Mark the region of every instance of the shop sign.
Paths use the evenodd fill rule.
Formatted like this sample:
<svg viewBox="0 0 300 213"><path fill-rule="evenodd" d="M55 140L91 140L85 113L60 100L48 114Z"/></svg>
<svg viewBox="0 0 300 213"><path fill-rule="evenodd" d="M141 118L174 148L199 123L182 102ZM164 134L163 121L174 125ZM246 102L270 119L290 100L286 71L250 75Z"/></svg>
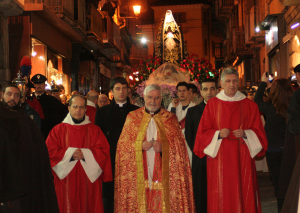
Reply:
<svg viewBox="0 0 300 213"><path fill-rule="evenodd" d="M267 52L270 52L278 43L278 29L277 20L271 23L269 32L266 35L266 40Z"/></svg>

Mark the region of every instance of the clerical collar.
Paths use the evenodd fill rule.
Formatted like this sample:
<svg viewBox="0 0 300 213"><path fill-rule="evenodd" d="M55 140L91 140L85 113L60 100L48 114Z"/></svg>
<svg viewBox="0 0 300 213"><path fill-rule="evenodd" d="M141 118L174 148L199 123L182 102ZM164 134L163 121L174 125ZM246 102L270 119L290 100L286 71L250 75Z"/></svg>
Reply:
<svg viewBox="0 0 300 213"><path fill-rule="evenodd" d="M78 120L76 119L71 116L72 119L75 124L79 124L83 122L85 119L85 114L83 118L84 119Z"/></svg>
<svg viewBox="0 0 300 213"><path fill-rule="evenodd" d="M204 100L203 100L206 106L207 102Z"/></svg>
<svg viewBox="0 0 300 213"><path fill-rule="evenodd" d="M152 116L153 116L159 113L161 109L160 107L157 111L153 112L155 113L149 111L145 106L145 112L151 115Z"/></svg>
<svg viewBox="0 0 300 213"><path fill-rule="evenodd" d="M122 108L122 107L126 106L127 102L127 99L125 103L116 103L118 106Z"/></svg>

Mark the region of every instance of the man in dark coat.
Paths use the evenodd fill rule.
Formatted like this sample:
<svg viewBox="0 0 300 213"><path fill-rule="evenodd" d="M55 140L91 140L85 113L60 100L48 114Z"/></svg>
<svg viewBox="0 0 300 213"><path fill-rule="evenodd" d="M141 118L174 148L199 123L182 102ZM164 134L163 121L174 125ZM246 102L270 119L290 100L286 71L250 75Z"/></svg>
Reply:
<svg viewBox="0 0 300 213"><path fill-rule="evenodd" d="M299 183L300 171L299 167L300 163L300 154L299 156L300 148L299 146L300 140L300 89L297 89L293 94L288 109L288 115L287 130L284 147L284 151L280 174L279 191L281 197L284 201L283 207L281 213L290 213L297 212L299 196Z"/></svg>
<svg viewBox="0 0 300 213"><path fill-rule="evenodd" d="M199 123L206 104L208 100L216 96L217 91L216 84L215 80L211 79L206 79L201 82L201 91L200 89L201 94L204 99L200 104L195 106L188 109L186 117L185 126L185 137L188 145L192 151L194 149L194 145ZM196 208L196 212L199 213L201 212L206 213L207 211L207 186L206 163L206 157L200 158L193 153L192 160L192 174L194 191L194 195Z"/></svg>
<svg viewBox="0 0 300 213"><path fill-rule="evenodd" d="M32 94L40 103L42 107L45 119L42 119L41 126L41 130L44 137L46 139L49 133L53 127L60 123L61 123L68 113L68 108L64 105L58 100L55 97L47 95L45 91L45 81L48 79L43 75L39 74L35 74L31 79L31 80L34 84L35 89L35 93Z"/></svg>
<svg viewBox="0 0 300 213"><path fill-rule="evenodd" d="M115 166L115 159L116 153L117 143L121 134L125 121L128 113L135 110L140 107L131 104L128 95L128 84L125 78L121 77L114 77L110 83L110 87L114 97L111 102L111 103L102 107L97 110L95 120L95 124L99 126L106 137L110 146L110 150L111 162L113 173L114 178ZM110 182L103 183L103 195L104 213L114 213L114 181Z"/></svg>
<svg viewBox="0 0 300 213"><path fill-rule="evenodd" d="M0 212L4 213L8 212L37 213L59 213L57 201L54 187L48 152L44 139L38 128L32 120L27 115L18 115L18 113L7 108L0 102L0 136L1 134L0 146Z"/></svg>

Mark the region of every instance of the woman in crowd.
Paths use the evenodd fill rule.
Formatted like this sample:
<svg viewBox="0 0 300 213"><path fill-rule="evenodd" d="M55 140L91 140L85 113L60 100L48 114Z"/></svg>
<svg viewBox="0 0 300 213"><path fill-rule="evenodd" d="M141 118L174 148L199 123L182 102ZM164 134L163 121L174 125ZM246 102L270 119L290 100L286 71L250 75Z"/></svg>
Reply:
<svg viewBox="0 0 300 213"><path fill-rule="evenodd" d="M273 82L270 91L268 98L264 102L263 99L264 93L267 86L268 78L265 72L261 78L261 82L257 90L254 101L258 104L260 111L264 114L266 118L265 129L268 141L268 149L266 153L267 162L270 174L275 191L275 196L277 200L278 211L280 212L283 204L283 200L278 199L278 187L280 171L281 164L283 152L283 147L285 138L286 126L287 114L287 110L289 103L291 97L293 93L291 82L287 79L278 79Z"/></svg>

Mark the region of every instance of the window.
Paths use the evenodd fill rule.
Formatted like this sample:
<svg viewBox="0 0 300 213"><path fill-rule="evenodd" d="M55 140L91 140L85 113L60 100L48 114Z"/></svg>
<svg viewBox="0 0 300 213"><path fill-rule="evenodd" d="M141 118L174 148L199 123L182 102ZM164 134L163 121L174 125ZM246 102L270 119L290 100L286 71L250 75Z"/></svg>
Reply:
<svg viewBox="0 0 300 213"><path fill-rule="evenodd" d="M202 10L202 20L203 26L207 26L208 24L208 14L207 10Z"/></svg>
<svg viewBox="0 0 300 213"><path fill-rule="evenodd" d="M180 23L186 23L186 13L173 13L173 16L177 24Z"/></svg>

